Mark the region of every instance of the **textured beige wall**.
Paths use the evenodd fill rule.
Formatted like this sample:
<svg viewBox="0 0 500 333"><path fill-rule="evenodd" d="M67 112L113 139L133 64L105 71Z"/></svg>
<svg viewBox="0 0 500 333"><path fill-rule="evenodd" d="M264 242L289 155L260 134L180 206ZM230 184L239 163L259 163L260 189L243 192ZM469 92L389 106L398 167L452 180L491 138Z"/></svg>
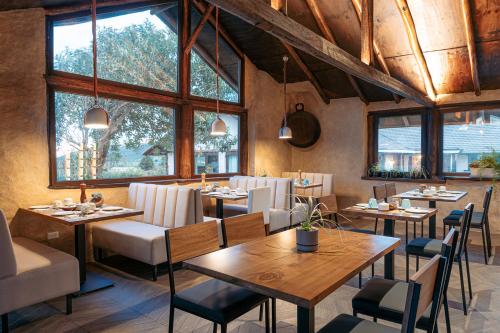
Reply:
<svg viewBox="0 0 500 333"><path fill-rule="evenodd" d="M297 102L303 102L307 111L316 115L321 123L322 131L320 139L313 147L306 149L292 148L292 170L301 170L309 172L334 173L335 191L338 196L340 208L367 200L372 194L372 186L381 182L375 181L362 180L366 163L366 153L367 131L366 116L367 112L394 108L411 107L415 106L413 102L404 101L397 107L394 102L371 103L368 107L355 98L332 100L329 106L316 99L316 94L308 83L292 84L290 91L294 94L292 99ZM470 195L458 203L438 203L439 214L438 221L442 221L443 217L451 210L460 208L470 201L476 204L476 209L481 209L485 189L491 182L463 181L447 181L447 187L451 189L468 191ZM499 194L495 193L491 206L490 215L493 232L500 233L500 204ZM473 97L468 94L463 95L447 96L447 102L461 102ZM415 183L396 182L398 191L405 191L415 187ZM484 94L491 98L482 100L491 100L500 97L500 91L490 92Z"/></svg>
<svg viewBox="0 0 500 333"><path fill-rule="evenodd" d="M289 166L291 161L291 148L287 143L278 139L278 133L283 116L283 91L282 85L278 84L270 75L257 69L250 61L246 60L245 65L246 70L245 95L246 100L245 105L248 111L248 135L249 141L248 146L249 152L248 175L261 175L265 173L272 176L279 176L283 170Z"/></svg>

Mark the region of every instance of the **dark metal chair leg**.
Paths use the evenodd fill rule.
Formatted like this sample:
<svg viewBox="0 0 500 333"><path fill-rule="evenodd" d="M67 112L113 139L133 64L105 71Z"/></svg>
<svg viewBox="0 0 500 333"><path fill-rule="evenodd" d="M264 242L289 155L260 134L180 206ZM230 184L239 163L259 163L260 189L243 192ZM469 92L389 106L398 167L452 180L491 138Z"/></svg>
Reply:
<svg viewBox="0 0 500 333"><path fill-rule="evenodd" d="M174 313L175 309L171 302L169 312L169 333L173 333L174 331ZM216 330L216 325L215 328Z"/></svg>
<svg viewBox="0 0 500 333"><path fill-rule="evenodd" d="M262 303L259 307L259 321L262 321L263 320L263 316L264 310L263 305Z"/></svg>
<svg viewBox="0 0 500 333"><path fill-rule="evenodd" d="M405 244L408 245L409 232L408 225L409 222L407 221L405 221L405 232L406 230L405 239Z"/></svg>
<svg viewBox="0 0 500 333"><path fill-rule="evenodd" d="M462 298L464 315L467 315L467 306L465 294L465 288L463 272L461 257L460 260L458 262L459 266L459 270L461 287Z"/></svg>
<svg viewBox="0 0 500 333"><path fill-rule="evenodd" d="M265 305L265 331L266 333L270 333L270 317L269 304L269 300L268 300L264 303Z"/></svg>
<svg viewBox="0 0 500 333"><path fill-rule="evenodd" d="M468 282L469 294L471 300L473 298L472 294L471 277L470 272L468 254L467 247L465 247L464 251L465 257L466 271Z"/></svg>
<svg viewBox="0 0 500 333"><path fill-rule="evenodd" d="M362 273L361 271L358 275L358 288L361 289L362 285Z"/></svg>
<svg viewBox="0 0 500 333"><path fill-rule="evenodd" d="M406 282L409 282L409 256L410 255L406 254Z"/></svg>
<svg viewBox="0 0 500 333"><path fill-rule="evenodd" d="M271 315L272 323L272 333L276 333L277 329L277 323L276 306L276 300L277 299L273 298L271 300L271 309L272 317Z"/></svg>
<svg viewBox="0 0 500 333"><path fill-rule="evenodd" d="M221 333L227 333L227 324L221 324Z"/></svg>
<svg viewBox="0 0 500 333"><path fill-rule="evenodd" d="M8 319L8 315L7 313L2 315L2 332L4 333L8 333L9 331Z"/></svg>
<svg viewBox="0 0 500 333"><path fill-rule="evenodd" d="M73 298L71 294L67 295L66 296L66 314L68 315L72 314L72 298Z"/></svg>
<svg viewBox="0 0 500 333"><path fill-rule="evenodd" d="M485 265L488 265L488 261L487 248L488 245L487 244L485 233L486 233L484 226L481 226L481 230L483 246L483 250Z"/></svg>
<svg viewBox="0 0 500 333"><path fill-rule="evenodd" d="M213 333L217 333L217 323L214 322L213 325Z"/></svg>
<svg viewBox="0 0 500 333"><path fill-rule="evenodd" d="M373 263L371 266L371 277L373 278L375 274L375 267Z"/></svg>
<svg viewBox="0 0 500 333"><path fill-rule="evenodd" d="M421 226L421 237L424 237L424 225L423 221L420 222Z"/></svg>
<svg viewBox="0 0 500 333"><path fill-rule="evenodd" d="M158 275L158 265L153 265L152 268L152 281L157 281Z"/></svg>
<svg viewBox="0 0 500 333"><path fill-rule="evenodd" d="M416 256L416 271L420 270L419 269L419 256Z"/></svg>
<svg viewBox="0 0 500 333"><path fill-rule="evenodd" d="M447 294L445 292L443 299L443 303L445 315L445 319L446 325L447 333L451 333L451 324L450 319L448 302L447 298Z"/></svg>

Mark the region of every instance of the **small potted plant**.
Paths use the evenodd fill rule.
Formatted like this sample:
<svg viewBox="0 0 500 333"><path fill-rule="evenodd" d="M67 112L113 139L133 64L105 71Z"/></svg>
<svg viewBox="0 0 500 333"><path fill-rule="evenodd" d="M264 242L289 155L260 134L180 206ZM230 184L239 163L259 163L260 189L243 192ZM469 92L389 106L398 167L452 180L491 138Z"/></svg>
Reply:
<svg viewBox="0 0 500 333"><path fill-rule="evenodd" d="M296 229L296 239L297 251L302 252L313 252L318 250L319 244L319 228L325 228L340 227L336 222L329 219L325 219L322 214L322 211L328 211L328 207L321 203L314 205L312 197L309 197L307 202L299 200L302 205L297 205L291 210L291 214L298 216L302 221Z"/></svg>
<svg viewBox="0 0 500 333"><path fill-rule="evenodd" d="M469 164L470 172L470 177L479 178L480 176L480 164L478 160L475 160Z"/></svg>
<svg viewBox="0 0 500 333"><path fill-rule="evenodd" d="M498 154L494 150L489 154L483 154L479 159L474 161L469 164L470 172L470 177L483 178L496 178L499 168L500 164L498 161Z"/></svg>
<svg viewBox="0 0 500 333"><path fill-rule="evenodd" d="M381 173L380 163L375 163L371 165L368 170L368 176L371 177L380 177Z"/></svg>

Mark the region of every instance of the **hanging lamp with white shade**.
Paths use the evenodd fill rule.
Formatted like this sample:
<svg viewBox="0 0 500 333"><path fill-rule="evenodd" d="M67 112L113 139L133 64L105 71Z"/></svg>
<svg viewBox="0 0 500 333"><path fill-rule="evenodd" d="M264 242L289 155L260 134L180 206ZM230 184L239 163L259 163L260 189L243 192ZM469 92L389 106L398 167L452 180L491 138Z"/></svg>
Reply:
<svg viewBox="0 0 500 333"><path fill-rule="evenodd" d="M94 99L94 104L85 112L84 117L84 127L90 129L104 129L109 127L109 116L107 112L98 102L98 92L97 59L97 48L96 25L96 0L92 0L92 23L93 45L93 77Z"/></svg>
<svg viewBox="0 0 500 333"><path fill-rule="evenodd" d="M227 133L227 127L225 123L220 116L220 92L219 81L220 77L219 72L219 9L220 8L216 7L216 89L217 117L213 122L211 126L211 130L210 135L213 136L225 136Z"/></svg>
<svg viewBox="0 0 500 333"><path fill-rule="evenodd" d="M292 130L288 127L287 120L287 68L288 56L284 55L283 58L284 66L283 64L284 92L284 118L283 125L279 130L279 139L285 140L290 139L292 139Z"/></svg>

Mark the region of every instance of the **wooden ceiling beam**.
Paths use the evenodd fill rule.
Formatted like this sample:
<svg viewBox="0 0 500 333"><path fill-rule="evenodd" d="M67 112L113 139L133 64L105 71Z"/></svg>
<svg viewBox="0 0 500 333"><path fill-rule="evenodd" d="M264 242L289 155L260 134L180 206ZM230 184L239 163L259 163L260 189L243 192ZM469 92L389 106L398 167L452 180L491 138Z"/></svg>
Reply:
<svg viewBox="0 0 500 333"><path fill-rule="evenodd" d="M414 22L406 0L395 0L398 9L402 17L405 29L407 33L411 48L413 52L422 77L425 87L426 91L428 95L433 101L436 99L436 95L431 76L424 56L418 38Z"/></svg>
<svg viewBox="0 0 500 333"><path fill-rule="evenodd" d="M45 14L49 16L59 15L63 14L67 14L77 12L88 10L90 11L91 7L90 0L88 3L80 4L69 5L65 6L51 7L45 9ZM144 0L106 0L102 1L97 1L97 8L109 7L116 6L120 6L144 2ZM162 5L177 4L179 0L169 0L167 1L162 1ZM152 7L154 4L152 2Z"/></svg>
<svg viewBox="0 0 500 333"><path fill-rule="evenodd" d="M271 7L276 10L281 11L284 9L284 0L271 0Z"/></svg>
<svg viewBox="0 0 500 333"><path fill-rule="evenodd" d="M240 48L238 46L233 40L221 23L219 23L219 32L220 34L223 38L229 45L238 55L241 59L244 59L244 54ZM192 1L192 3L200 13L204 13L205 12L207 7L204 3L199 0L194 0L196 1ZM208 20L213 27L215 27L215 23L216 25L214 14L210 15Z"/></svg>
<svg viewBox="0 0 500 333"><path fill-rule="evenodd" d="M361 61L370 66L374 65L373 64L373 0L362 0L361 26Z"/></svg>
<svg viewBox="0 0 500 333"><path fill-rule="evenodd" d="M305 0L310 10L313 15L316 22L324 37L334 45L338 46L337 42L322 13L318 6L316 0ZM361 89L357 81L350 75L346 73L347 78L353 88L361 100L362 100L367 106L369 102Z"/></svg>
<svg viewBox="0 0 500 333"><path fill-rule="evenodd" d="M203 16L191 35L185 47L184 52L186 54L188 54L191 50L193 46L196 42L202 30L213 11L215 7L212 3L205 9Z"/></svg>
<svg viewBox="0 0 500 333"><path fill-rule="evenodd" d="M474 88L475 94L478 97L481 93L480 84L478 70L476 50L474 32L470 2L469 0L462 0L462 9L465 27L469 59L471 70L471 76Z"/></svg>
<svg viewBox="0 0 500 333"><path fill-rule="evenodd" d="M317 79L300 57L294 48L285 42L281 41L283 45L286 49L290 56L296 63L312 84L325 104L330 104L330 98L326 95Z"/></svg>
<svg viewBox="0 0 500 333"><path fill-rule="evenodd" d="M265 31L310 55L343 71L385 89L417 102L418 103L427 106L433 106L435 103L422 93L400 81L383 73L380 71L363 63L358 59L322 37L274 9L264 2L259 1L237 0L209 0L207 1L218 6L226 11Z"/></svg>
<svg viewBox="0 0 500 333"><path fill-rule="evenodd" d="M374 37L373 39L373 49L375 57L383 72L388 75L390 76L391 74L388 66L379 47L377 42L376 41ZM360 0L352 0L352 3L354 8L357 15L358 21L359 22L361 28L361 20L362 12ZM399 95L392 93L394 99L397 104L400 103L401 99Z"/></svg>

